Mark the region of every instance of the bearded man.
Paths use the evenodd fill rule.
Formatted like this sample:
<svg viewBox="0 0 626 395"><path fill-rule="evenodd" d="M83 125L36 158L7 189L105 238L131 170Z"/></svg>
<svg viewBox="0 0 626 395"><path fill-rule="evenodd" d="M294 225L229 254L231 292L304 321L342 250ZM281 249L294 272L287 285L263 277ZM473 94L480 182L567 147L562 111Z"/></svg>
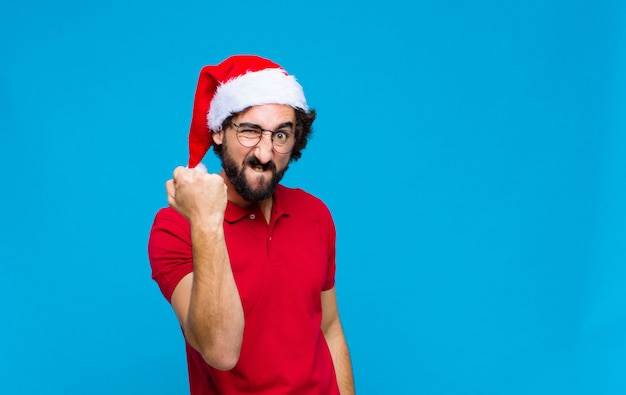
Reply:
<svg viewBox="0 0 626 395"><path fill-rule="evenodd" d="M308 107L302 88L295 78L274 62L257 56L237 55L201 70L195 97L189 140L190 155L187 167L178 167L166 185L169 206L157 212L150 234L148 249L153 278L173 308L185 338L191 395L221 394L286 394L347 395L355 393L351 362L338 311L335 287L335 227L329 210L321 200L300 189L288 188L279 184L291 161L298 160L307 144L316 112ZM209 173L200 162L211 146L221 160L222 170L216 174Z"/></svg>

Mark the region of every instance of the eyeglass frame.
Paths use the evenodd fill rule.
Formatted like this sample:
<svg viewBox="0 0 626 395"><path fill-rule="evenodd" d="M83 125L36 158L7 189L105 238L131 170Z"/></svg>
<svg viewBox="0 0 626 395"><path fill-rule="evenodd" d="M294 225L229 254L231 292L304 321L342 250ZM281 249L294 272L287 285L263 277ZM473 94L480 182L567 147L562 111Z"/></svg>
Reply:
<svg viewBox="0 0 626 395"><path fill-rule="evenodd" d="M230 124L235 127L236 137L238 142L244 147L249 148L253 148L257 146L262 140L264 133L270 133L271 140L272 144L272 149L276 152L280 154L287 154L293 151L296 141L296 133L295 128L292 122L286 122L281 125L277 130L264 129L259 125L247 122L241 122L239 125L231 121ZM239 129L243 126L252 129L256 130L260 130L261 134L259 136L258 141L254 144L250 146L244 145L241 141L239 137L240 134ZM284 152L276 151L276 146L274 143L274 138L277 133L282 133L293 136L293 145L288 151ZM288 126L293 130L279 130L285 127Z"/></svg>

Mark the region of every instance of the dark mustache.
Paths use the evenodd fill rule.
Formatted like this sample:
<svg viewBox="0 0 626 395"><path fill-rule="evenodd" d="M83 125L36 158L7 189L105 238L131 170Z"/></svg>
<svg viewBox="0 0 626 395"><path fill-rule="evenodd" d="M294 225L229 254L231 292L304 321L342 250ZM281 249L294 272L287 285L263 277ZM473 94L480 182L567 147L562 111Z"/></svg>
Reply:
<svg viewBox="0 0 626 395"><path fill-rule="evenodd" d="M274 172L276 172L276 167L273 161L268 161L268 162L264 164L260 162L258 158L254 156L252 156L246 160L245 164L249 166L254 167L260 166L265 171L270 169Z"/></svg>

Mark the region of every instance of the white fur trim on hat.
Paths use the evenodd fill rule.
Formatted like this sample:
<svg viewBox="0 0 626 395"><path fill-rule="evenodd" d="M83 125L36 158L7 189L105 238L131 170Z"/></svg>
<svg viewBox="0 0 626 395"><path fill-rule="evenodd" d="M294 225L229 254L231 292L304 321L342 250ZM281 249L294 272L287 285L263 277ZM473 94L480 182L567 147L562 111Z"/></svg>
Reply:
<svg viewBox="0 0 626 395"><path fill-rule="evenodd" d="M283 69L276 68L247 73L227 81L218 87L211 102L207 116L208 126L210 130L217 132L221 130L223 121L231 115L254 105L271 104L284 104L308 112L308 108L302 87L293 76L287 75Z"/></svg>

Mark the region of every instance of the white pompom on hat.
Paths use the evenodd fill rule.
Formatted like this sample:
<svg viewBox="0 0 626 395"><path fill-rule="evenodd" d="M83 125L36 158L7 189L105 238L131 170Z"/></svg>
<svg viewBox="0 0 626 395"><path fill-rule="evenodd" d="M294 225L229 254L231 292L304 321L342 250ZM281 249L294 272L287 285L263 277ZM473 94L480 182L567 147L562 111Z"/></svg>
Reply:
<svg viewBox="0 0 626 395"><path fill-rule="evenodd" d="M267 59L252 55L236 55L228 58L218 65L203 67L200 73L194 100L194 105L189 136L189 157L188 168L196 168L212 144L211 132L220 132L225 119L234 114L254 105L271 104L284 104L308 112L308 108L302 87L296 80L294 76L288 74L282 67Z"/></svg>

